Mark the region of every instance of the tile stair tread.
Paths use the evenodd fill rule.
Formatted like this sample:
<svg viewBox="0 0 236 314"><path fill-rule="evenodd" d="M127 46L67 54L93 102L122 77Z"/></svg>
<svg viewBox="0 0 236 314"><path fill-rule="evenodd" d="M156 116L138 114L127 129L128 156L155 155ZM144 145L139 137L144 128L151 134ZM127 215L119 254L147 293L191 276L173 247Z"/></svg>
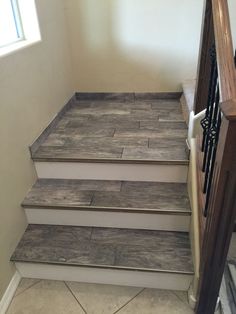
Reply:
<svg viewBox="0 0 236 314"><path fill-rule="evenodd" d="M28 225L26 230L16 249L11 258L12 261L17 262L40 263L74 266L96 267L122 269L158 272L163 272L193 274L193 268L189 237L188 233L131 229L106 228L61 226L51 225Z"/></svg>
<svg viewBox="0 0 236 314"><path fill-rule="evenodd" d="M187 185L183 183L144 182L122 181L96 180L81 180L59 179L38 179L32 188L28 193L22 204L23 207L34 208L52 208L98 210L133 212L138 212L142 211L146 213L152 213L159 212L168 213L191 214L187 190Z"/></svg>
<svg viewBox="0 0 236 314"><path fill-rule="evenodd" d="M32 156L34 161L101 162L118 162L122 163L129 162L148 163L152 162L169 164L170 163L183 164L187 165L189 161L185 142L187 135L187 128L183 120L179 101L171 99L161 99L148 101L126 101L118 103L107 100L101 101L78 101L66 112L52 129L49 134ZM149 141L155 140L155 145L149 148Z"/></svg>

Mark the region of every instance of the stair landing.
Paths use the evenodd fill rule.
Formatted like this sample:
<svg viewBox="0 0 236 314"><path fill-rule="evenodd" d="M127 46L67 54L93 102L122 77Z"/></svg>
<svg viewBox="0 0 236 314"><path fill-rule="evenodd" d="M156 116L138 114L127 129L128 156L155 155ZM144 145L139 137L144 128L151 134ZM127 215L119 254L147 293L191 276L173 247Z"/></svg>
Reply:
<svg viewBox="0 0 236 314"><path fill-rule="evenodd" d="M122 101L100 100L79 100L75 101L71 108L67 110L47 137L32 156L34 161L53 161L108 162L158 162L167 164L173 162L180 164L188 164L188 157L186 153L186 145L185 140L187 136L187 127L183 119L179 100L175 99L155 99L153 100L126 100Z"/></svg>

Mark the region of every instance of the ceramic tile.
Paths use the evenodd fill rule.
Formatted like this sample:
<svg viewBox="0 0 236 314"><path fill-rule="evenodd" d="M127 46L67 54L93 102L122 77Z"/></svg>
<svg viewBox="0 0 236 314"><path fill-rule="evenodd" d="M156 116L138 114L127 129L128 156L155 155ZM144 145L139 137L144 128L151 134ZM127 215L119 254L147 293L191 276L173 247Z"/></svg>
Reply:
<svg viewBox="0 0 236 314"><path fill-rule="evenodd" d="M170 291L159 290L151 289L146 289L141 293L123 308L116 312L120 314L179 314L193 314L193 312L188 305L181 301L175 294Z"/></svg>
<svg viewBox="0 0 236 314"><path fill-rule="evenodd" d="M13 300L6 314L66 314L85 314L77 301L73 296L66 286L65 283L57 281L49 281L43 280L41 281L17 296Z"/></svg>
<svg viewBox="0 0 236 314"><path fill-rule="evenodd" d="M32 158L43 159L65 160L72 159L77 160L81 159L92 160L104 159L115 160L142 160L146 162L150 160L179 160L186 159L185 152L185 148L182 146L163 144L167 139L185 139L187 135L186 126L184 122L177 122L183 120L180 103L177 99L171 99L177 95L169 95L170 99L167 99L167 94L163 95L164 99L160 99L158 95L154 93L148 94L143 93L137 94L135 99L134 94L125 94L83 93L77 95L81 100L74 103L72 107L66 111L44 140L40 141L40 145L36 152L35 151ZM152 143L147 148L150 139L158 139Z"/></svg>
<svg viewBox="0 0 236 314"><path fill-rule="evenodd" d="M143 289L141 288L129 287L108 285L94 284L79 283L71 282L67 282L67 284L72 291L75 296L88 314L111 314L115 312L139 293Z"/></svg>
<svg viewBox="0 0 236 314"><path fill-rule="evenodd" d="M160 210L173 211L190 212L190 206L188 197L186 184L178 183L164 183L152 182L108 181L102 180L98 181L94 180L74 180L52 179L38 179L36 183L28 193L22 205L25 207L48 207L78 208L91 207L112 209L113 208L128 209L132 210L138 209L147 211Z"/></svg>
<svg viewBox="0 0 236 314"><path fill-rule="evenodd" d="M78 227L64 226L39 225L29 225L16 249L12 257L12 261L32 262L47 263L65 265L72 265L96 267L111 267L141 269L154 270L176 271L186 273L192 273L192 260L188 233L129 229L103 228Z"/></svg>
<svg viewBox="0 0 236 314"><path fill-rule="evenodd" d="M22 278L19 284L15 293L15 296L18 295L34 285L40 281L39 279L34 279Z"/></svg>

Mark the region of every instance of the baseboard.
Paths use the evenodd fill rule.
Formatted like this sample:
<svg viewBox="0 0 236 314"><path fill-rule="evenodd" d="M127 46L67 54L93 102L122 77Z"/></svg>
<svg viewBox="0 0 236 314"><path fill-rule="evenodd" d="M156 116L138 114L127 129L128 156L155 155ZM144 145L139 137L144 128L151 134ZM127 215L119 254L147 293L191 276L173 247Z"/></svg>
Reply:
<svg viewBox="0 0 236 314"><path fill-rule="evenodd" d="M62 117L74 104L76 100L76 98L75 93L69 100L62 108L52 119L49 123L46 128L44 128L42 132L39 135L29 147L30 152L32 159L34 154L40 146L45 140L47 136L51 133L53 128L55 128L55 127L58 122Z"/></svg>
<svg viewBox="0 0 236 314"><path fill-rule="evenodd" d="M21 276L19 272L17 271L16 271L9 284L0 302L0 314L5 314L14 296L16 290L18 286L21 279Z"/></svg>

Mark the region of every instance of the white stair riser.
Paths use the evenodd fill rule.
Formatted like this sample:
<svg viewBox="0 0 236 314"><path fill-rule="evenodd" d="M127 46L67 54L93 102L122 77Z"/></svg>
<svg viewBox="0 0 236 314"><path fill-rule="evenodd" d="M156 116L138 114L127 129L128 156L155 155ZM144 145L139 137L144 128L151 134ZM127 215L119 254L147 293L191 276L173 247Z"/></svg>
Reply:
<svg viewBox="0 0 236 314"><path fill-rule="evenodd" d="M100 211L82 210L60 209L47 209L25 208L25 211L29 224L44 224L61 225L84 226L104 227L123 228L145 229L156 230L189 232L190 217L189 215L163 214L158 214L128 213Z"/></svg>
<svg viewBox="0 0 236 314"><path fill-rule="evenodd" d="M71 281L91 283L110 284L114 285L131 286L151 288L187 291L190 285L193 276L190 274L155 272L115 269L96 268L88 267L71 266L43 264L37 263L30 263L16 262L15 264L22 277L44 279L52 280Z"/></svg>
<svg viewBox="0 0 236 314"><path fill-rule="evenodd" d="M166 182L176 182L185 183L187 179L188 165L172 165L150 164L144 164L98 163L65 162L34 162L38 177L43 178L70 179L78 179L101 180L118 180L143 181Z"/></svg>

